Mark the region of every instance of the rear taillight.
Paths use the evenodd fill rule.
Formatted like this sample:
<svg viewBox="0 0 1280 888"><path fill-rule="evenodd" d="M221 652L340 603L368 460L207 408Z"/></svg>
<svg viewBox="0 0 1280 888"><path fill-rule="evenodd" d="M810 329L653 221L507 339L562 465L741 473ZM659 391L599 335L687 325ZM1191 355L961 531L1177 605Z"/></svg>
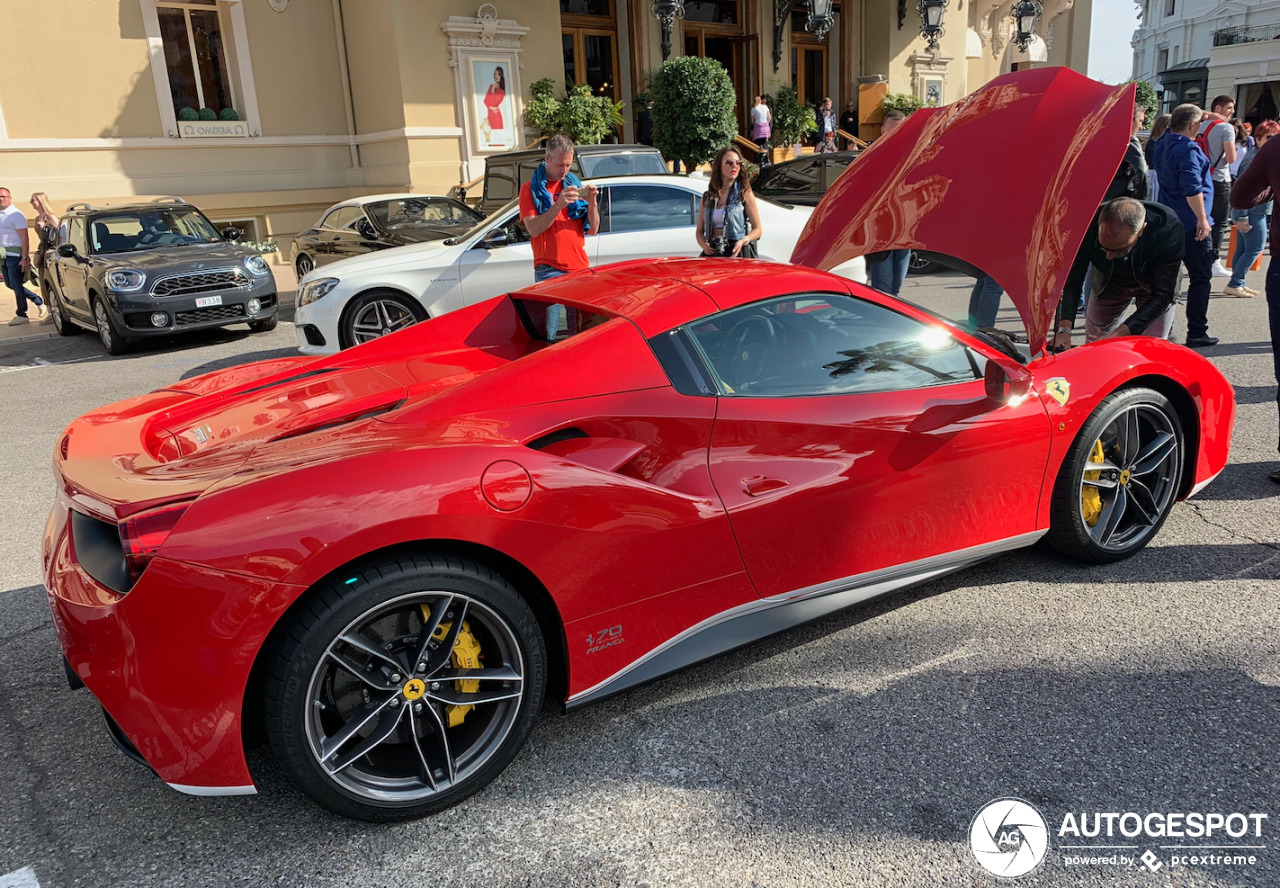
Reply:
<svg viewBox="0 0 1280 888"><path fill-rule="evenodd" d="M126 565L132 580L137 580L187 509L192 503L188 501L164 506L132 516L120 524L120 537Z"/></svg>

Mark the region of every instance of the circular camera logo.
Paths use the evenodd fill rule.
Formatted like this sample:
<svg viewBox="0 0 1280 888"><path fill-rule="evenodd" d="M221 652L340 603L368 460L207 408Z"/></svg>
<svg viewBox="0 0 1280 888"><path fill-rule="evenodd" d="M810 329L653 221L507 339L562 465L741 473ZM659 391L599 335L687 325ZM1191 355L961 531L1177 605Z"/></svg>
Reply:
<svg viewBox="0 0 1280 888"><path fill-rule="evenodd" d="M999 877L1012 878L1024 875L1036 869L1046 856L1048 845L1048 828L1042 815L1028 802L1015 798L1002 798L989 803L978 812L972 823L969 836L971 848L977 862L989 872Z"/></svg>

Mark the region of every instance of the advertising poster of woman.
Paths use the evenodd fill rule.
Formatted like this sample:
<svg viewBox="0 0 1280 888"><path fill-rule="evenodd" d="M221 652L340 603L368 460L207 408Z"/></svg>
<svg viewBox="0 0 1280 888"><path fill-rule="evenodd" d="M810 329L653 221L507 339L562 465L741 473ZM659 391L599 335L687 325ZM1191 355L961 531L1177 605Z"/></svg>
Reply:
<svg viewBox="0 0 1280 888"><path fill-rule="evenodd" d="M475 115L477 143L483 151L505 151L516 147L515 141L516 123L514 119L513 104L508 95L506 62L472 60L472 71L475 102Z"/></svg>

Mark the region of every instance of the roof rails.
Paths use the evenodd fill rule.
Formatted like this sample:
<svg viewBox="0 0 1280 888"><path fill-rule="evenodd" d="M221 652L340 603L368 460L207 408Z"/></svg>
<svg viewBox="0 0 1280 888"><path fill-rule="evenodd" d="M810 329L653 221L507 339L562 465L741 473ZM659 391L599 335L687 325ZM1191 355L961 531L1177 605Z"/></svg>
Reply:
<svg viewBox="0 0 1280 888"><path fill-rule="evenodd" d="M83 210L92 211L96 209L92 204L85 202L71 204L67 207L66 212L73 212L79 210Z"/></svg>
<svg viewBox="0 0 1280 888"><path fill-rule="evenodd" d="M150 203L155 204L169 203L188 204L183 198L174 196L164 196L152 200Z"/></svg>

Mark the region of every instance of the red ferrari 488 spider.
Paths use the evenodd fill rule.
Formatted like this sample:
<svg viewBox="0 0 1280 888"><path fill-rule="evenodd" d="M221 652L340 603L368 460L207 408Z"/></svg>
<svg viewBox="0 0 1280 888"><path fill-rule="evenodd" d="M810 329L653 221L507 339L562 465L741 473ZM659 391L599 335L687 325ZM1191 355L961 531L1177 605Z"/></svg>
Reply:
<svg viewBox="0 0 1280 888"><path fill-rule="evenodd" d="M1064 71L1042 70L1003 77L956 105L919 112L852 166L819 208L791 267L744 260L645 260L586 271L478 304L325 359L288 358L218 371L97 410L75 421L56 443L58 494L45 537L45 578L70 677L93 691L118 742L176 789L204 795L254 792L244 747L259 727L292 778L321 805L350 816L389 821L440 809L484 787L517 755L548 693L572 709L836 609L1046 538L1062 552L1097 563L1128 557L1152 540L1176 502L1205 486L1226 464L1235 404L1231 387L1210 362L1169 341L1125 336L1049 355L1043 341L1068 268L1127 141L1133 87L1109 88ZM847 256L901 246L943 251L994 274L1026 320L1030 346L961 326L825 271ZM994 184L982 153L997 144L1025 162L1014 185ZM566 305L563 334L550 343L542 333L549 304Z"/></svg>

